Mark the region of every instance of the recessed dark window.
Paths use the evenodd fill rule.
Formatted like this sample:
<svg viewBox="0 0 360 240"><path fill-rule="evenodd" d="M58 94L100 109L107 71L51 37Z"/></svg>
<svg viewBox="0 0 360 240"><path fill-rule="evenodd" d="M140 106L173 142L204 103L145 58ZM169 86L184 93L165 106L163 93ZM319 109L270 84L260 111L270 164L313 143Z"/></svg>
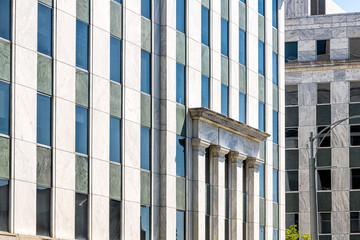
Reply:
<svg viewBox="0 0 360 240"><path fill-rule="evenodd" d="M349 39L350 51L350 59L359 59L360 57L360 38L351 38Z"/></svg>
<svg viewBox="0 0 360 240"><path fill-rule="evenodd" d="M294 225L296 225L298 228L299 230L299 214L286 214L286 228L289 228L289 226Z"/></svg>
<svg viewBox="0 0 360 240"><path fill-rule="evenodd" d="M285 144L286 148L297 148L298 146L298 129L296 128L286 128L285 131Z"/></svg>
<svg viewBox="0 0 360 240"><path fill-rule="evenodd" d="M285 90L285 102L286 106L291 105L298 105L298 85L286 85Z"/></svg>
<svg viewBox="0 0 360 240"><path fill-rule="evenodd" d="M286 171L286 191L298 191L298 171Z"/></svg>
<svg viewBox="0 0 360 240"><path fill-rule="evenodd" d="M325 0L311 0L311 15L321 15L325 14L326 10L325 12L326 7L325 9L326 4Z"/></svg>
<svg viewBox="0 0 360 240"><path fill-rule="evenodd" d="M295 169L296 171L299 167L299 154L298 150L286 150L285 153L285 158L286 170L290 170Z"/></svg>
<svg viewBox="0 0 360 240"><path fill-rule="evenodd" d="M299 193L286 193L286 199L285 197L286 202L285 207L286 205L286 213L295 213L299 212Z"/></svg>
<svg viewBox="0 0 360 240"><path fill-rule="evenodd" d="M330 103L330 83L324 83L320 84L317 84L317 103L320 104Z"/></svg>
<svg viewBox="0 0 360 240"><path fill-rule="evenodd" d="M299 125L298 121L299 123L298 111L298 107L286 107L285 112L285 126L288 127L296 127Z"/></svg>
<svg viewBox="0 0 360 240"><path fill-rule="evenodd" d="M10 229L8 229L9 215L9 184L8 180L2 179L0 179L0 196L2 196L0 199L0 231L2 231L6 232Z"/></svg>
<svg viewBox="0 0 360 240"><path fill-rule="evenodd" d="M328 105L317 105L316 108L316 119L317 125L327 125L331 124L331 106L330 104Z"/></svg>
<svg viewBox="0 0 360 240"><path fill-rule="evenodd" d="M317 180L318 186L318 190L331 190L331 170L318 170L318 182Z"/></svg>
<svg viewBox="0 0 360 240"><path fill-rule="evenodd" d="M332 193L330 192L319 191L318 193L317 191L318 203L318 211L321 212L330 212L332 209Z"/></svg>
<svg viewBox="0 0 360 240"><path fill-rule="evenodd" d="M318 219L319 233L323 234L324 233L331 233L331 214L329 213L319 213Z"/></svg>
<svg viewBox="0 0 360 240"><path fill-rule="evenodd" d="M331 148L322 148L318 149L318 150L316 154L317 156L317 166L321 166L322 167L327 166L331 166Z"/></svg>
<svg viewBox="0 0 360 240"><path fill-rule="evenodd" d="M298 60L298 42L286 42L285 45L285 62L289 62L289 63L293 62L297 62Z"/></svg>
<svg viewBox="0 0 360 240"><path fill-rule="evenodd" d="M360 82L350 82L350 102L360 102Z"/></svg>
<svg viewBox="0 0 360 240"><path fill-rule="evenodd" d="M51 195L51 189L49 188L37 187L37 197L36 201L37 203L36 214L37 212L36 219L36 233L37 235L46 236L50 236L50 211L51 201L50 203Z"/></svg>
<svg viewBox="0 0 360 240"><path fill-rule="evenodd" d="M351 172L351 189L360 189L360 169L352 169Z"/></svg>
<svg viewBox="0 0 360 240"><path fill-rule="evenodd" d="M318 145L320 145L320 147L330 147L331 145L331 134L330 129L328 129L326 130L320 134L319 138L318 139ZM318 134L319 133L325 129L327 127L318 127L317 130Z"/></svg>
<svg viewBox="0 0 360 240"><path fill-rule="evenodd" d="M360 233L360 212L351 212L350 215L350 222L351 220L350 227L350 232L353 233Z"/></svg>
<svg viewBox="0 0 360 240"><path fill-rule="evenodd" d="M317 61L331 60L330 59L330 40L317 40Z"/></svg>
<svg viewBox="0 0 360 240"><path fill-rule="evenodd" d="M360 126L358 125L354 125L356 126L350 126L350 141L352 146L359 146L360 144Z"/></svg>
<svg viewBox="0 0 360 240"><path fill-rule="evenodd" d="M110 200L109 219L109 236L110 240L120 240L121 236L121 202L119 201L114 200Z"/></svg>
<svg viewBox="0 0 360 240"><path fill-rule="evenodd" d="M88 196L84 194L76 193L75 204L75 238L78 239L87 239L88 227Z"/></svg>

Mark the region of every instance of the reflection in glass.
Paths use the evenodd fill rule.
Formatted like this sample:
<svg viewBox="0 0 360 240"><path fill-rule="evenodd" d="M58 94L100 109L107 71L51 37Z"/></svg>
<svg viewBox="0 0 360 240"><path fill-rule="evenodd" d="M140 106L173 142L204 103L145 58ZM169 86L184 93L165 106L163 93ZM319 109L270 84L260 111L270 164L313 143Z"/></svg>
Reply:
<svg viewBox="0 0 360 240"><path fill-rule="evenodd" d="M177 136L176 143L176 175L181 177L185 177L185 138L181 137L182 136Z"/></svg>
<svg viewBox="0 0 360 240"><path fill-rule="evenodd" d="M118 39L112 36L110 38L110 79L116 82L120 83L121 75L121 40Z"/></svg>
<svg viewBox="0 0 360 240"><path fill-rule="evenodd" d="M8 232L9 228L8 229L9 213L9 184L8 180L2 179L0 179L0 196L2 196L0 199L0 231Z"/></svg>
<svg viewBox="0 0 360 240"><path fill-rule="evenodd" d="M1 0L0 3L0 37L5 39L10 40L10 24L11 18L10 20L11 12L11 5L10 0Z"/></svg>
<svg viewBox="0 0 360 240"><path fill-rule="evenodd" d="M140 232L140 240L150 240L150 207L148 206L141 206L140 219L141 223Z"/></svg>
<svg viewBox="0 0 360 240"><path fill-rule="evenodd" d="M259 102L259 107L258 112L259 110L258 114L259 120L258 126L259 124L259 130L264 131L265 129L265 106L263 102Z"/></svg>
<svg viewBox="0 0 360 240"><path fill-rule="evenodd" d="M177 210L176 213L176 240L185 240L185 212Z"/></svg>
<svg viewBox="0 0 360 240"><path fill-rule="evenodd" d="M318 218L319 233L331 233L331 213L319 213Z"/></svg>
<svg viewBox="0 0 360 240"><path fill-rule="evenodd" d="M109 233L110 231L109 239L112 240L120 240L121 234L121 202L119 201L114 200L110 200L109 219L109 228L110 226Z"/></svg>
<svg viewBox="0 0 360 240"><path fill-rule="evenodd" d="M317 189L320 190L331 190L331 170L318 170L318 179L317 183L318 185Z"/></svg>
<svg viewBox="0 0 360 240"><path fill-rule="evenodd" d="M176 30L181 31L179 32L185 33L185 4L184 0L176 0Z"/></svg>
<svg viewBox="0 0 360 240"><path fill-rule="evenodd" d="M75 200L75 237L76 239L85 240L87 239L88 227L88 196L84 194L76 193Z"/></svg>
<svg viewBox="0 0 360 240"><path fill-rule="evenodd" d="M37 96L37 143L49 146L51 145L51 98L47 96L39 94Z"/></svg>
<svg viewBox="0 0 360 240"><path fill-rule="evenodd" d="M240 92L239 93L239 122L245 123L246 119L246 95Z"/></svg>
<svg viewBox="0 0 360 240"><path fill-rule="evenodd" d="M141 15L146 18L150 19L151 17L151 0L141 0Z"/></svg>
<svg viewBox="0 0 360 240"><path fill-rule="evenodd" d="M181 64L177 63L176 64L176 102L180 104L185 105L185 66Z"/></svg>
<svg viewBox="0 0 360 240"><path fill-rule="evenodd" d="M285 45L285 62L297 62L298 60L298 42L286 42Z"/></svg>
<svg viewBox="0 0 360 240"><path fill-rule="evenodd" d="M228 87L227 85L221 84L221 113L226 116L228 115Z"/></svg>
<svg viewBox="0 0 360 240"><path fill-rule="evenodd" d="M209 78L203 75L202 76L201 94L201 101L202 107L209 108L209 94L210 90L209 85Z"/></svg>
<svg viewBox="0 0 360 240"><path fill-rule="evenodd" d="M141 127L141 157L141 169L148 170L150 170L150 140L151 142L150 135L150 129L146 127L142 126Z"/></svg>
<svg viewBox="0 0 360 240"><path fill-rule="evenodd" d="M273 169L273 202L278 202L278 171L277 169Z"/></svg>
<svg viewBox="0 0 360 240"><path fill-rule="evenodd" d="M37 186L37 193L36 200L37 204L36 213L36 233L37 235L46 236L50 236L50 219L51 193L51 189L49 188L45 188Z"/></svg>
<svg viewBox="0 0 360 240"><path fill-rule="evenodd" d="M286 191L298 191L298 171L286 171Z"/></svg>
<svg viewBox="0 0 360 240"><path fill-rule="evenodd" d="M225 56L228 56L228 21L226 19L222 18L221 19L221 54Z"/></svg>
<svg viewBox="0 0 360 240"><path fill-rule="evenodd" d="M150 53L147 52L143 50L141 50L141 91L145 93L150 94L150 88L151 90L150 82L151 84L150 78L151 80L150 61Z"/></svg>
<svg viewBox="0 0 360 240"><path fill-rule="evenodd" d="M203 45L209 46L209 9L204 6L202 6L201 19L202 19L201 32L201 41Z"/></svg>
<svg viewBox="0 0 360 240"><path fill-rule="evenodd" d="M317 84L317 100L318 104L330 103L330 83L324 83L320 84Z"/></svg>
<svg viewBox="0 0 360 240"><path fill-rule="evenodd" d="M265 70L265 49L264 44L263 42L259 40L258 43L258 73L263 76L264 76Z"/></svg>
<svg viewBox="0 0 360 240"><path fill-rule="evenodd" d="M78 20L76 20L76 66L83 69L88 70L88 25L85 23Z"/></svg>
<svg viewBox="0 0 360 240"><path fill-rule="evenodd" d="M88 152L88 110L85 108L80 106L76 106L76 152L84 154L87 154Z"/></svg>
<svg viewBox="0 0 360 240"><path fill-rule="evenodd" d="M38 3L38 52L42 53L46 55L51 56L52 54L52 12L51 8L45 6L45 5Z"/></svg>
<svg viewBox="0 0 360 240"><path fill-rule="evenodd" d="M298 85L286 85L285 90L285 103L287 106L290 105L298 105Z"/></svg>
<svg viewBox="0 0 360 240"><path fill-rule="evenodd" d="M0 81L0 133L2 134L9 135L9 89L10 85L7 83Z"/></svg>
<svg viewBox="0 0 360 240"><path fill-rule="evenodd" d="M244 30L240 29L239 30L239 63L245 66L246 64L246 34Z"/></svg>
<svg viewBox="0 0 360 240"><path fill-rule="evenodd" d="M286 128L285 131L285 144L286 148L298 148L298 129L296 128Z"/></svg>
<svg viewBox="0 0 360 240"><path fill-rule="evenodd" d="M121 147L121 126L120 119L114 117L110 117L110 161L120 163L121 159L120 151Z"/></svg>

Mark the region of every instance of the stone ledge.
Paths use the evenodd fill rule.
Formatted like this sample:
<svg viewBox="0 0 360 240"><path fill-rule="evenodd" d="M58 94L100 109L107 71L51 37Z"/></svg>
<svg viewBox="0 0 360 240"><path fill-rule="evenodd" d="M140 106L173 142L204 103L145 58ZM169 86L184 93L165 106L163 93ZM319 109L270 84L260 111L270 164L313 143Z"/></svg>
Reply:
<svg viewBox="0 0 360 240"><path fill-rule="evenodd" d="M317 61L298 62L290 63L286 63L285 66L285 70L292 70L308 68L336 68L343 67L350 68L348 67L355 68L360 68L360 59L355 59L349 60L351 59L348 59L344 60L337 60Z"/></svg>
<svg viewBox="0 0 360 240"><path fill-rule="evenodd" d="M68 240L70 239L65 239L55 238L40 236L31 236L27 235L15 234L4 232L0 232L0 240L51 240Z"/></svg>

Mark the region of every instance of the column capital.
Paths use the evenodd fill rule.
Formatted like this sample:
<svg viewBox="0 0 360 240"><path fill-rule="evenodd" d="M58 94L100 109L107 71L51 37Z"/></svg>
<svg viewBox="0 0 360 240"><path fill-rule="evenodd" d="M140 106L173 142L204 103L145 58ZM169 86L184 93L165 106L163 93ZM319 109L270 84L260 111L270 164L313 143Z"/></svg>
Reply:
<svg viewBox="0 0 360 240"><path fill-rule="evenodd" d="M259 159L254 157L249 157L246 159L247 165L248 163L249 169L250 169L256 172L258 172L260 170L260 166L264 164L264 160Z"/></svg>
<svg viewBox="0 0 360 240"><path fill-rule="evenodd" d="M193 138L192 140L192 144L193 150L199 151L200 152L204 152L205 154L205 149L209 147L210 146L210 142L209 141L198 138Z"/></svg>
<svg viewBox="0 0 360 240"><path fill-rule="evenodd" d="M242 165L242 163L247 157L247 155L245 154L234 151L230 151L229 156L231 162L234 163L241 165Z"/></svg>
<svg viewBox="0 0 360 240"><path fill-rule="evenodd" d="M230 149L219 145L212 145L211 148L211 152L213 157L216 157L221 159L225 159L225 156L228 152L229 154Z"/></svg>

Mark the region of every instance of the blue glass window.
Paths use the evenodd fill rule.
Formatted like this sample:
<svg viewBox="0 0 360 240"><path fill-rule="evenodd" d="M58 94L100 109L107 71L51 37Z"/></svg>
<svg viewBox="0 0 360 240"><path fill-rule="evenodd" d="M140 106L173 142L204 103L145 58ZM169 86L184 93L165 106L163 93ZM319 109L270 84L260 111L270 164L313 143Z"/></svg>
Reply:
<svg viewBox="0 0 360 240"><path fill-rule="evenodd" d="M121 145L121 124L120 119L114 117L110 117L110 161L120 163L121 157L120 153Z"/></svg>
<svg viewBox="0 0 360 240"><path fill-rule="evenodd" d="M150 64L150 53L147 52L143 50L141 50L141 91L146 93L149 94L150 94L150 82L151 77Z"/></svg>
<svg viewBox="0 0 360 240"><path fill-rule="evenodd" d="M298 42L286 42L285 45L285 62L296 62L298 58Z"/></svg>
<svg viewBox="0 0 360 240"><path fill-rule="evenodd" d="M266 197L265 196L264 182L265 180L265 172L264 165L260 165L259 178L259 196L262 198Z"/></svg>
<svg viewBox="0 0 360 240"><path fill-rule="evenodd" d="M228 21L223 18L221 18L221 54L225 55L223 56L228 56Z"/></svg>
<svg viewBox="0 0 360 240"><path fill-rule="evenodd" d="M201 19L202 17L201 30L202 44L209 46L209 9L203 6L202 7L202 12Z"/></svg>
<svg viewBox="0 0 360 240"><path fill-rule="evenodd" d="M210 91L209 84L209 78L203 75L202 75L201 92L201 101L202 107L210 108L209 107L209 95Z"/></svg>
<svg viewBox="0 0 360 240"><path fill-rule="evenodd" d="M278 112L274 111L273 112L273 143L278 144Z"/></svg>
<svg viewBox="0 0 360 240"><path fill-rule="evenodd" d="M141 157L141 169L150 170L150 141L151 143L150 134L150 129L146 127L141 126Z"/></svg>
<svg viewBox="0 0 360 240"><path fill-rule="evenodd" d="M227 85L221 84L221 113L226 116L228 115L228 87Z"/></svg>
<svg viewBox="0 0 360 240"><path fill-rule="evenodd" d="M176 66L176 102L180 104L185 104L185 66L184 66L181 64L177 63Z"/></svg>
<svg viewBox="0 0 360 240"><path fill-rule="evenodd" d="M9 212L9 181L4 179L0 179L0 196L2 196L0 199L0 231L2 231L6 232L9 230L8 226L9 218L8 220Z"/></svg>
<svg viewBox="0 0 360 240"><path fill-rule="evenodd" d="M9 98L9 91L10 85L7 83L0 81L0 133L2 134L9 135L9 103L10 99Z"/></svg>
<svg viewBox="0 0 360 240"><path fill-rule="evenodd" d="M273 230L273 240L278 240L279 239L278 236L278 230Z"/></svg>
<svg viewBox="0 0 360 240"><path fill-rule="evenodd" d="M50 146L51 144L51 97L39 94L37 96L37 143Z"/></svg>
<svg viewBox="0 0 360 240"><path fill-rule="evenodd" d="M151 0L141 0L141 15L146 18L150 19L151 17Z"/></svg>
<svg viewBox="0 0 360 240"><path fill-rule="evenodd" d="M264 0L258 0L258 13L262 15L264 15Z"/></svg>
<svg viewBox="0 0 360 240"><path fill-rule="evenodd" d="M122 4L122 0L114 0L117 2L121 4Z"/></svg>
<svg viewBox="0 0 360 240"><path fill-rule="evenodd" d="M239 121L243 123L245 123L246 119L246 95L240 92L239 95Z"/></svg>
<svg viewBox="0 0 360 240"><path fill-rule="evenodd" d="M85 108L80 106L76 106L76 152L84 154L88 154L88 109Z"/></svg>
<svg viewBox="0 0 360 240"><path fill-rule="evenodd" d="M246 3L246 1L244 0L240 0L241 2Z"/></svg>
<svg viewBox="0 0 360 240"><path fill-rule="evenodd" d="M185 1L183 0L176 0L176 29L181 32L184 33L185 33Z"/></svg>
<svg viewBox="0 0 360 240"><path fill-rule="evenodd" d="M150 240L150 207L148 206L141 206L140 218L141 226L140 231L141 229L140 235L140 239L143 240Z"/></svg>
<svg viewBox="0 0 360 240"><path fill-rule="evenodd" d="M273 52L272 55L272 61L273 59L272 63L273 69L272 68L273 72L272 70L273 76L273 83L274 85L278 85L278 56L277 54Z"/></svg>
<svg viewBox="0 0 360 240"><path fill-rule="evenodd" d="M258 41L258 73L262 75L264 75L264 66L265 60L264 55L265 57L265 52L264 43L262 41Z"/></svg>
<svg viewBox="0 0 360 240"><path fill-rule="evenodd" d="M110 39L110 79L116 82L120 83L121 75L121 40L111 36Z"/></svg>
<svg viewBox="0 0 360 240"><path fill-rule="evenodd" d="M278 202L278 170L274 169L273 170L273 202Z"/></svg>
<svg viewBox="0 0 360 240"><path fill-rule="evenodd" d="M275 28L277 28L277 8L278 8L277 4L278 0L273 0L272 3L272 26Z"/></svg>
<svg viewBox="0 0 360 240"><path fill-rule="evenodd" d="M259 111L258 115L259 119L259 130L264 131L265 129L265 106L263 102L259 102Z"/></svg>
<svg viewBox="0 0 360 240"><path fill-rule="evenodd" d="M83 69L87 70L88 68L88 25L78 20L76 22L76 66Z"/></svg>
<svg viewBox="0 0 360 240"><path fill-rule="evenodd" d="M42 53L46 55L51 56L52 52L51 53L52 41L52 12L51 8L45 6L39 3L38 6L38 52Z"/></svg>
<svg viewBox="0 0 360 240"><path fill-rule="evenodd" d="M260 226L259 233L259 240L264 240L265 238L265 227L264 226Z"/></svg>
<svg viewBox="0 0 360 240"><path fill-rule="evenodd" d="M10 23L11 9L10 0L0 0L0 37L5 39L10 40Z"/></svg>
<svg viewBox="0 0 360 240"><path fill-rule="evenodd" d="M239 63L245 66L246 64L246 34L244 30L239 29Z"/></svg>
<svg viewBox="0 0 360 240"><path fill-rule="evenodd" d="M176 175L181 177L185 177L185 138L180 136L177 136L176 141Z"/></svg>
<svg viewBox="0 0 360 240"><path fill-rule="evenodd" d="M185 240L185 213L182 211L177 210L176 213L176 240Z"/></svg>

